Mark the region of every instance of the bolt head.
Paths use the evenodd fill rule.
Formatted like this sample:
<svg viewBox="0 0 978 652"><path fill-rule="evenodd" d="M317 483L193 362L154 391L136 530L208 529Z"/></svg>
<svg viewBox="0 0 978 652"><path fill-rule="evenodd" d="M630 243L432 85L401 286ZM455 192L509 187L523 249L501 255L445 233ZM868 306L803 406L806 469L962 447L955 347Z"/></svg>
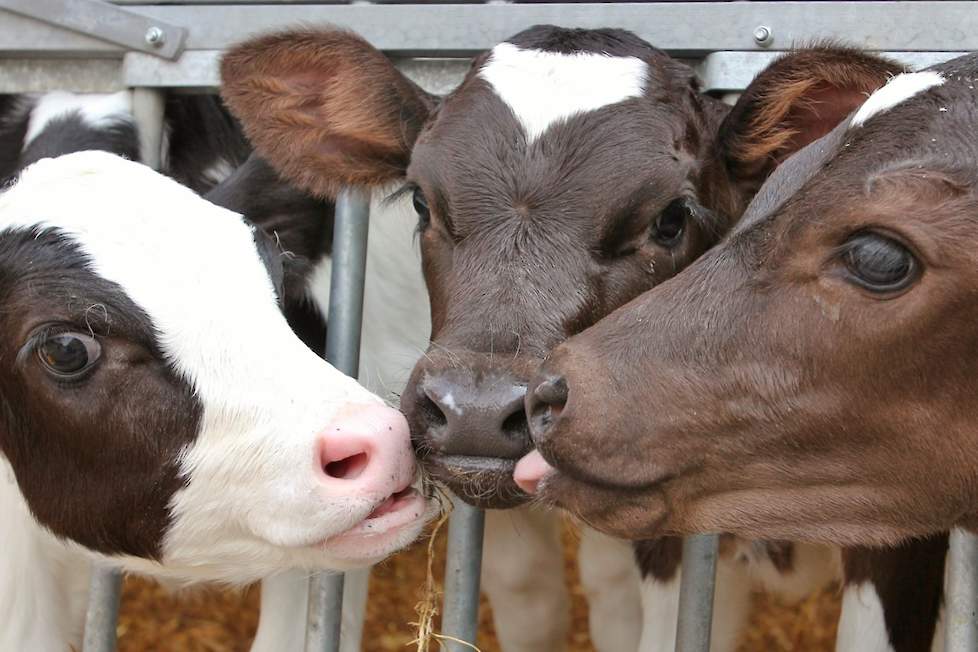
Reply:
<svg viewBox="0 0 978 652"><path fill-rule="evenodd" d="M753 32L753 38L757 44L763 47L769 46L773 41L773 31L769 27L762 25L755 28Z"/></svg>
<svg viewBox="0 0 978 652"><path fill-rule="evenodd" d="M161 47L165 41L165 33L161 28L153 26L147 29L145 36L146 43L154 47Z"/></svg>

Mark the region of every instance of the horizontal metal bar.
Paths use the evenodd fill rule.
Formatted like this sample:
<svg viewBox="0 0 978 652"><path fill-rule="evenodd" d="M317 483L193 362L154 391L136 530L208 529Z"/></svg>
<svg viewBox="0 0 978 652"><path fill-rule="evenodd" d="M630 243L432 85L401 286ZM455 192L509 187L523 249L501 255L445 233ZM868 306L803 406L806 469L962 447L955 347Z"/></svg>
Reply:
<svg viewBox="0 0 978 652"><path fill-rule="evenodd" d="M220 84L220 50L186 51L177 61L167 61L139 53L130 53L124 57L122 65L122 79L124 87L150 87L216 89ZM448 93L461 82L470 65L470 59L396 59L394 64L410 78L429 92L441 95ZM0 62L0 71L4 63Z"/></svg>
<svg viewBox="0 0 978 652"><path fill-rule="evenodd" d="M187 30L164 21L147 17L133 11L121 8L100 0L0 0L0 9L29 17L38 21L97 38L131 50L141 50L160 57L173 58L181 53Z"/></svg>
<svg viewBox="0 0 978 652"><path fill-rule="evenodd" d="M0 60L0 93L23 93L44 92L58 90L81 93L106 92L113 92L124 89L121 62L117 59L14 59Z"/></svg>
<svg viewBox="0 0 978 652"><path fill-rule="evenodd" d="M707 92L730 92L743 90L757 74L784 52L715 52L707 55L696 67L703 90ZM922 69L952 59L966 52L908 52L886 51L879 53L914 69Z"/></svg>
<svg viewBox="0 0 978 652"><path fill-rule="evenodd" d="M581 27L623 26L675 56L698 56L721 50L754 51L786 49L831 36L870 50L935 51L978 51L978 30L970 29L975 17L975 6L971 1L922 1L804 2L669 2L644 3L385 5L286 4L238 5L232 10L220 5L129 5L128 10L172 24L192 27L185 46L192 50L219 50L256 33L303 24L332 24L355 30L379 48L391 54L407 56L471 56L531 25L545 23ZM0 27L0 52L79 52L95 47L86 37L65 31L55 40L39 40L38 25L3 23ZM771 29L772 39L765 47L754 41L754 30L761 24Z"/></svg>

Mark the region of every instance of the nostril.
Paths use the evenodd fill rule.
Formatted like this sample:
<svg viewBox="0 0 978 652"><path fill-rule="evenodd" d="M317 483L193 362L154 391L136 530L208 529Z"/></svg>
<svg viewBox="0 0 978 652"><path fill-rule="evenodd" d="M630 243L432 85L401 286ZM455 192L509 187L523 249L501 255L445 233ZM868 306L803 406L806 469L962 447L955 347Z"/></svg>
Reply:
<svg viewBox="0 0 978 652"><path fill-rule="evenodd" d="M339 460L328 462L323 465L323 471L329 477L342 480L355 480L361 475L368 465L369 458L366 452L362 452Z"/></svg>
<svg viewBox="0 0 978 652"><path fill-rule="evenodd" d="M447 419L443 409L429 391L425 388L420 394L417 407L420 416L425 424L429 427L436 427L446 425ZM451 399L450 393L447 399Z"/></svg>
<svg viewBox="0 0 978 652"><path fill-rule="evenodd" d="M529 444L530 440L529 428L524 408L521 402L517 409L504 420L501 425L502 432L508 439L516 441L522 441Z"/></svg>
<svg viewBox="0 0 978 652"><path fill-rule="evenodd" d="M568 396L568 389L566 381L564 377L560 376L558 377L551 377L543 381L534 389L534 393L537 399L542 402L553 405L558 404L562 405L566 403Z"/></svg>
<svg viewBox="0 0 978 652"><path fill-rule="evenodd" d="M549 377L537 385L533 391L532 400L527 403L535 432L544 433L560 416L566 404L568 397L568 387L564 376Z"/></svg>

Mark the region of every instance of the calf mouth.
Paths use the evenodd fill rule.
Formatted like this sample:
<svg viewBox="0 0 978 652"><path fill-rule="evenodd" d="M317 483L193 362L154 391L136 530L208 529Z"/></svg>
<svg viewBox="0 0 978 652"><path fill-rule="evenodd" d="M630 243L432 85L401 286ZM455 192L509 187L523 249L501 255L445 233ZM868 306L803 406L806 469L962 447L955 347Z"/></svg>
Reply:
<svg viewBox="0 0 978 652"><path fill-rule="evenodd" d="M532 498L520 489L512 478L517 459L476 456L452 455L444 455L429 453L422 461L423 468L435 480L445 485L462 500L473 506L486 509L509 509L529 502Z"/></svg>
<svg viewBox="0 0 978 652"><path fill-rule="evenodd" d="M375 503L372 509L361 521L349 529L328 538L320 545L339 558L356 566L374 563L414 542L425 526L438 511L437 503L431 497L429 487L413 482Z"/></svg>

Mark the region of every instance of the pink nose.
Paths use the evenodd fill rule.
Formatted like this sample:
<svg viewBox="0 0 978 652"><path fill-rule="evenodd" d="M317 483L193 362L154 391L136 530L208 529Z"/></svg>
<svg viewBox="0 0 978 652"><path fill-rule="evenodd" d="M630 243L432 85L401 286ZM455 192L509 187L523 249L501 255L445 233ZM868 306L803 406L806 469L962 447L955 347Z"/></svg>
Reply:
<svg viewBox="0 0 978 652"><path fill-rule="evenodd" d="M415 476L415 464L411 449L409 429L404 416L396 410L380 404L357 406L341 413L321 434L318 444L318 467L321 471L321 482L332 490L344 493L365 493L387 495L400 491L412 482Z"/></svg>
<svg viewBox="0 0 978 652"><path fill-rule="evenodd" d="M516 463L514 471L514 482L524 491L529 494L535 494L542 479L554 470L552 466L548 463L535 448Z"/></svg>

